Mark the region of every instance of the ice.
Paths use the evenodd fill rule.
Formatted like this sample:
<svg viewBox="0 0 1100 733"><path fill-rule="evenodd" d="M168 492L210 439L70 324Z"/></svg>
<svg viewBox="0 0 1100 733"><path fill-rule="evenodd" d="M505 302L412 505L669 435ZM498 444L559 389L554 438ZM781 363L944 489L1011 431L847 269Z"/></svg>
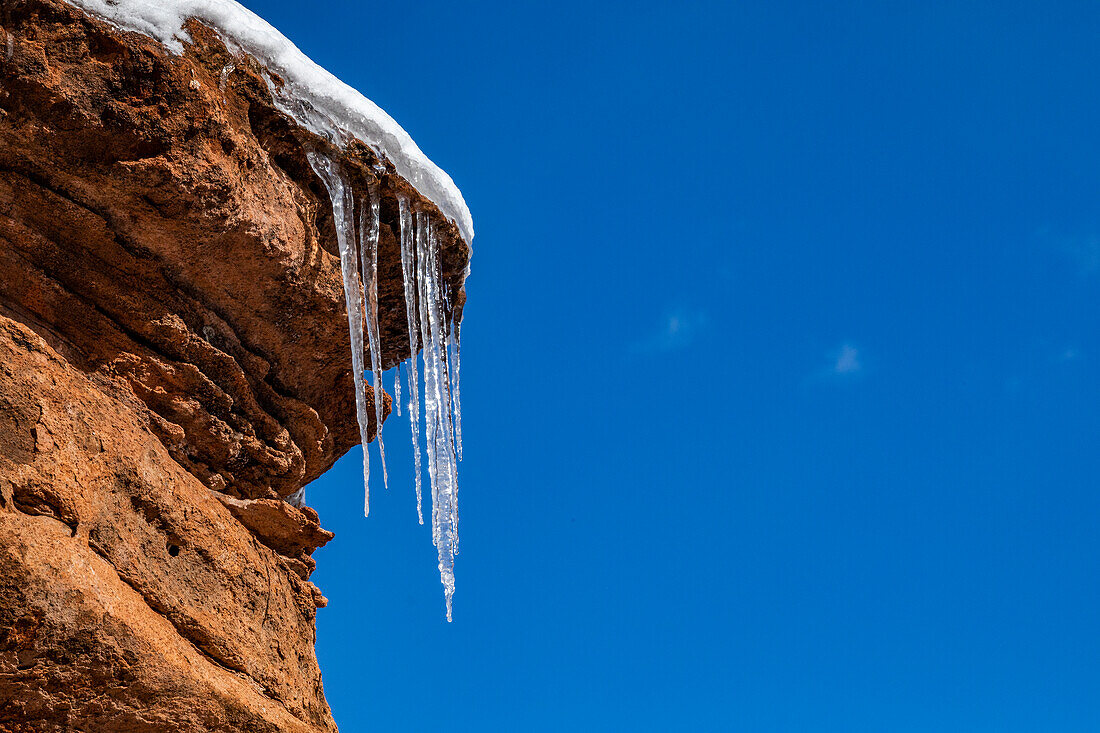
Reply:
<svg viewBox="0 0 1100 733"><path fill-rule="evenodd" d="M417 289L416 256L413 221L408 201L404 196L399 196L399 235L401 251L403 282L410 345L409 388L410 395L409 414L414 455L415 486L418 522L423 525L422 498L422 463L420 447L419 426L420 419L417 356L419 349L416 325L417 321Z"/></svg>
<svg viewBox="0 0 1100 733"><path fill-rule="evenodd" d="M381 344L378 308L378 254L380 231L380 205L379 194L376 188L370 188L369 193L369 205L360 207L359 243L366 310L366 321L371 364L376 423L375 433L382 466L384 487L388 489L388 476L382 432L384 405L382 383L381 354Z"/></svg>
<svg viewBox="0 0 1100 733"><path fill-rule="evenodd" d="M223 92L225 91L226 85L230 76L236 68L235 64L231 63L223 67L219 75L219 89Z"/></svg>
<svg viewBox="0 0 1100 733"><path fill-rule="evenodd" d="M312 61L272 26L234 0L66 0L71 4L103 19L124 30L135 31L157 39L171 52L181 55L191 38L183 26L187 18L193 18L217 31L230 49L250 54L270 72L281 77L282 85L272 85L281 108L307 129L341 144L357 139L377 150L393 164L397 172L457 224L467 242L471 243L474 235L472 218L460 192L449 175L429 160L405 131L385 112L373 102Z"/></svg>
<svg viewBox="0 0 1100 733"><path fill-rule="evenodd" d="M292 506L299 508L303 507L305 504L305 485L283 499Z"/></svg>
<svg viewBox="0 0 1100 733"><path fill-rule="evenodd" d="M451 357L453 392L454 435L457 460L462 461L461 405L460 400L459 382L460 360L460 331L461 321L456 317L453 326L453 337L448 343L448 347L451 351Z"/></svg>
<svg viewBox="0 0 1100 733"><path fill-rule="evenodd" d="M369 516L369 421L367 413L363 358L363 310L354 245L354 200L352 192L335 163L326 156L309 152L308 158L312 168L325 184L331 200L340 258L352 353L352 363L356 410L363 450L364 500L364 516Z"/></svg>
<svg viewBox="0 0 1100 733"><path fill-rule="evenodd" d="M413 448L418 520L423 524L420 436L420 393L418 381L418 352L422 351L424 384L424 433L432 498L431 528L445 595L448 621L452 620L453 595L455 590L454 563L458 551L457 454L461 443L460 404L458 389L460 326L441 276L440 243L428 214L413 211L406 197L398 195L400 248L409 342L410 425ZM380 432L383 418L382 361L378 295L381 197L376 189L369 189L369 199L361 204L356 228L355 199L337 164L325 155L309 153L310 164L322 180L330 196L340 256L351 343L357 417L364 451L365 515L369 514L369 418L367 414L364 363L364 329L370 358L374 395L376 433L385 476L385 455ZM400 401L400 366L395 393ZM359 258L353 247L357 240Z"/></svg>
<svg viewBox="0 0 1100 733"><path fill-rule="evenodd" d="M438 241L428 216L418 212L416 216L416 239L419 312L423 347L425 398L425 436L429 457L429 473L432 485L432 532L438 555L438 564L446 600L448 622L452 617L452 600L455 588L454 563L458 543L457 522L457 474L451 418L449 380L446 362L446 327L438 258Z"/></svg>
<svg viewBox="0 0 1100 733"><path fill-rule="evenodd" d="M438 547L440 542L440 525L437 519L437 510L439 503L437 495L436 429L435 422L437 415L435 408L433 374L431 370L434 363L430 358L429 349L430 334L427 307L428 294L426 290L426 258L427 218L417 211L414 218L415 226L413 230L416 257L415 266L417 290L418 320L420 327L420 336L424 350L424 405L425 441L428 458L428 467L433 499L432 516L433 543Z"/></svg>
<svg viewBox="0 0 1100 733"><path fill-rule="evenodd" d="M394 387L394 403L396 414L401 417L402 413L401 400L401 363L399 362L395 370Z"/></svg>

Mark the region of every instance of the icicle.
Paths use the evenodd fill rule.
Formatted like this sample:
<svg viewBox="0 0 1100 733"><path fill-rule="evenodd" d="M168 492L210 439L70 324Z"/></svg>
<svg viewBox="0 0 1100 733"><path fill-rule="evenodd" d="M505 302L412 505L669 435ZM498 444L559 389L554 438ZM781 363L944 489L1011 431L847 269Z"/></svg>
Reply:
<svg viewBox="0 0 1100 733"><path fill-rule="evenodd" d="M427 217L417 211L415 234L416 238L418 299L424 366L424 400L425 434L432 499L432 539L439 557L439 568L449 608L451 604L448 580L453 586L453 570L449 579L443 532L443 496L441 474L438 461L438 399L435 367L437 363L431 354L432 342L429 314L429 279Z"/></svg>
<svg viewBox="0 0 1100 733"><path fill-rule="evenodd" d="M402 416L402 410L401 403L402 399L401 388L401 370L402 362L399 362L395 370L394 389L394 402L397 416Z"/></svg>
<svg viewBox="0 0 1100 733"><path fill-rule="evenodd" d="M407 198L398 196L399 238L410 350L409 375L411 435L414 449L418 519L423 525L420 437L420 392L418 380L418 353L422 351L424 426L432 500L431 514L432 536L438 555L438 565L445 595L447 620L451 621L455 587L454 564L458 551L457 464L461 449L459 382L460 318L455 315L442 276L440 245L429 215L411 211ZM378 292L378 267L380 199L376 190L370 190L370 200L359 207L358 259L355 252L355 198L336 164L326 156L310 153L309 162L324 183L331 198L347 304L357 414L364 451L365 515L369 513L369 479L368 426L364 364L364 328L369 349L375 404L375 427L386 480L385 456L381 433L383 403ZM399 363L394 393L401 404L401 371ZM362 266L362 289L360 289L358 266Z"/></svg>
<svg viewBox="0 0 1100 733"><path fill-rule="evenodd" d="M462 460L461 410L459 384L460 358L460 335L461 319L459 315L455 315L453 325L453 340L449 341L448 347L452 347L452 364L454 428L456 453L458 460Z"/></svg>
<svg viewBox="0 0 1100 733"><path fill-rule="evenodd" d="M436 284L440 302L439 316L441 325L439 346L440 362L440 374L442 398L442 410L446 412L446 419L447 439L452 454L456 454L454 447L454 431L452 407L453 399L450 375L451 371L450 354L450 332L446 320L446 313L449 309L447 296L444 290L438 258L438 250L433 248L431 264L437 277ZM436 248L438 240L434 236L434 228L429 228L431 239L431 247ZM454 478L457 487L457 474Z"/></svg>
<svg viewBox="0 0 1100 733"><path fill-rule="evenodd" d="M410 345L409 388L410 395L409 414L412 441L414 450L414 471L418 522L423 525L422 500L422 468L419 433L419 423L420 419L417 356L419 349L416 326L417 290L416 253L413 222L407 199L403 196L399 196L400 240L404 289Z"/></svg>
<svg viewBox="0 0 1100 733"><path fill-rule="evenodd" d="M373 380L373 391L375 410L375 435L382 465L384 487L388 489L388 476L382 432L384 406L382 385L381 352L378 307L378 254L380 230L379 218L380 214L380 202L377 187L371 187L369 207L360 206L359 247L365 293L367 331Z"/></svg>
<svg viewBox="0 0 1100 733"><path fill-rule="evenodd" d="M430 354L430 324L427 312L427 243L426 218L418 211L415 216L415 229L417 277L416 281L418 288L417 298L421 340L423 344L424 378L424 402L425 438L433 503L432 510L432 521L433 543L438 547L440 543L440 524L437 519L438 499L436 495L437 479L435 424L436 412L433 405L433 361Z"/></svg>
<svg viewBox="0 0 1100 733"><path fill-rule="evenodd" d="M335 163L325 156L317 153L308 153L308 159L312 168L325 185L331 200L340 256L352 354L353 378L355 390L356 410L363 450L364 496L364 516L369 516L369 454L367 449L369 434L369 421L367 413L363 358L363 336L362 301L354 250L354 196Z"/></svg>
<svg viewBox="0 0 1100 733"><path fill-rule="evenodd" d="M426 441L429 455L429 470L432 481L432 518L433 540L437 547L440 575L445 591L448 621L451 621L452 601L455 585L453 569L457 546L457 476L451 419L449 379L446 364L445 315L439 275L438 244L428 216L418 213L416 234L419 294L419 309L424 356Z"/></svg>

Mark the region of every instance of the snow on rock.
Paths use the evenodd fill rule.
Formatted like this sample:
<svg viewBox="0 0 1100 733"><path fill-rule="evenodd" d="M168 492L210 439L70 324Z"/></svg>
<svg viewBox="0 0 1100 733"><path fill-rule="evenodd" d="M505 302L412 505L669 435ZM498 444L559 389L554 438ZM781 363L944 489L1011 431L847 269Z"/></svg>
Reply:
<svg viewBox="0 0 1100 733"><path fill-rule="evenodd" d="M272 90L281 109L309 130L336 143L345 143L354 138L370 145L392 162L398 173L456 223L468 243L472 242L474 232L471 214L460 192L448 174L429 160L405 131L380 107L315 63L268 23L233 0L66 0L71 4L122 29L141 33L158 40L171 52L181 55L191 39L183 25L190 17L217 31L229 47L250 54L285 82L281 88Z"/></svg>

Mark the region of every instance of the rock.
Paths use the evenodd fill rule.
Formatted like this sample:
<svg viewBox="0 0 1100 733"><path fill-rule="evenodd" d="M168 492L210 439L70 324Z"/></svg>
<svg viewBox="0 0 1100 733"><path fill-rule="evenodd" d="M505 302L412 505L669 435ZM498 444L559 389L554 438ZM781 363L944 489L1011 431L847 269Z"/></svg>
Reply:
<svg viewBox="0 0 1100 733"><path fill-rule="evenodd" d="M312 518L305 512L292 506L280 499L262 499L240 500L214 491L215 495L244 526L256 536L259 541L281 554L292 558L304 553L308 555L332 539L334 534L321 528L317 517Z"/></svg>
<svg viewBox="0 0 1100 733"><path fill-rule="evenodd" d="M189 731L333 731L313 648L315 612L328 602L308 578L315 564L308 554L331 538L310 508L294 509L281 501L324 472L358 440L340 269L328 195L306 161L307 150L333 155L362 197L370 186L381 193L380 308L384 367L407 355L407 331L397 237L397 195L404 195L431 216L443 242L443 273L461 310L469 251L454 225L364 145L338 151L276 110L257 64L232 56L211 30L190 24L194 45L178 58L144 35L120 32L59 0L6 0L0 7L0 568L0 730Z"/></svg>
<svg viewBox="0 0 1100 733"><path fill-rule="evenodd" d="M8 630L0 644L0 728L34 722L33 730L241 731L246 730L334 731L313 649L318 590L289 569L277 553L259 542L198 479L181 467L130 406L103 392L26 326L0 315L0 389L15 439L32 449L0 456L0 629Z"/></svg>
<svg viewBox="0 0 1100 733"><path fill-rule="evenodd" d="M132 404L177 461L207 485L241 497L260 498L271 488L284 497L319 475L358 441L339 261L327 192L306 161L307 150L323 150L336 157L361 197L371 185L381 192L380 311L384 365L389 368L406 355L407 333L397 231L397 194L407 194L419 209L433 214L444 241L444 273L460 304L469 250L453 225L362 145L345 154L276 111L259 70L229 54L213 32L192 23L195 44L181 59L170 55L156 42L139 34L121 33L58 0L8 0L0 15L1 32L13 38L11 59L0 56L0 307L41 333L59 353L120 399ZM235 65L222 88L219 75L231 62Z"/></svg>

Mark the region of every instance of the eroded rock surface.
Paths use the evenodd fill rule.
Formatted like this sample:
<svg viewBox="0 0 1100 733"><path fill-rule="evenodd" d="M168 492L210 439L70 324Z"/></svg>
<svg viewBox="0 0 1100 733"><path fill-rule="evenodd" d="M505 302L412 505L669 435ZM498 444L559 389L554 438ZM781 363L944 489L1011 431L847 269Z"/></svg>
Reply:
<svg viewBox="0 0 1100 733"><path fill-rule="evenodd" d="M0 440L0 630L0 695L0 727L32 722L44 730L333 730L313 650L317 592L283 557L262 544L195 477L183 469L150 431L134 428L140 421L133 409L101 391L26 326L0 316L0 390L6 427Z"/></svg>
<svg viewBox="0 0 1100 733"><path fill-rule="evenodd" d="M279 499L237 499L218 493L217 497L243 525L247 528L264 544L284 555L296 557L302 554L309 555L332 539L334 535L319 526L317 513L308 507L298 509Z"/></svg>
<svg viewBox="0 0 1100 733"><path fill-rule="evenodd" d="M336 158L361 197L370 187L381 194L380 307L384 367L398 362L408 342L397 237L398 193L435 218L443 243L444 274L462 307L462 277L470 253L455 227L365 146L338 151L276 110L256 62L230 55L215 33L192 23L193 46L177 58L149 38L116 30L57 0L0 0L0 729L113 731L334 730L313 651L315 612L326 600L307 579L314 563L309 554L329 538L311 511L294 509L280 501L325 471L358 440L339 262L327 193L306 162L307 151L322 151Z"/></svg>

